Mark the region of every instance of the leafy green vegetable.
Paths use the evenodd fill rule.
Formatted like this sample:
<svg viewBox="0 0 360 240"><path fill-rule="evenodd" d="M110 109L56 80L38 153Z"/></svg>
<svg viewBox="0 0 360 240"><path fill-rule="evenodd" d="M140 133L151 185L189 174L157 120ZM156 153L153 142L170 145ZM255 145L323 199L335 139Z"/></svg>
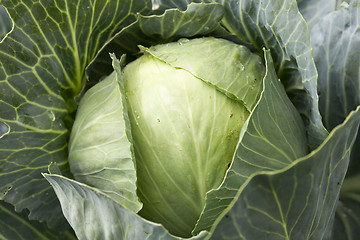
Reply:
<svg viewBox="0 0 360 240"><path fill-rule="evenodd" d="M144 57L160 63L168 69L180 71L198 82L200 88L207 88L242 109L246 121L236 126L237 137L231 151L222 151L227 156L216 175L218 179L209 184L201 210L196 212L197 219L183 236L199 239L355 239L359 232L359 137L355 141L360 121L359 111L359 0L300 0L220 0L208 1L108 0L90 1L78 0L32 1L0 0L0 55L0 213L3 223L0 228L0 238L41 239L183 239L168 225L160 225L154 213L145 214L147 207L140 190L142 185L138 170L138 137L131 121L148 126L150 122L132 116L128 91L122 87L124 71L141 55L137 46L141 44ZM232 60L218 46L212 54L205 54L207 49L193 48L190 52L196 56L189 59L181 48L174 48L171 58L166 59L165 44L177 46L190 39L223 39L248 48L266 67L261 87L245 99L239 82L228 67ZM70 150L70 158L78 157L79 164L69 165L69 140L79 148L106 139L112 142L111 148L118 150L121 142L122 150L115 155L103 146L82 159ZM90 116L92 111L98 112L91 123L102 120L100 124L81 129L89 136L70 140L76 113L79 117L84 110ZM166 141L157 136L156 140L176 150L176 138L171 136L172 128L160 117L161 128L153 132L155 137L166 131ZM205 115L208 104L201 105L201 113L183 103L180 108L198 115ZM183 154L174 153L169 156L175 166L169 167L172 171L181 169L176 163L176 154L185 159L192 151ZM152 125L159 124L155 109L167 114L159 105L147 113L155 120ZM78 102L92 101L98 108L78 109ZM114 155L113 161L107 161L104 170L95 160ZM99 90L96 98L88 100L94 86L108 86ZM203 93L191 89L193 99L200 99ZM106 105L100 94L117 100ZM206 141L197 140L189 148L206 145ZM121 117L117 128L112 128L114 116ZM216 126L221 126L220 115L212 120ZM225 83L226 75L233 79L232 86ZM200 129L208 127L202 119L198 125ZM208 67L208 63L217 60L217 67ZM99 113L117 109L105 117ZM184 218L176 220L170 217L172 222L189 221ZM218 111L230 116L225 107ZM114 167L120 160L124 168ZM107 128L99 134L97 127ZM125 55L120 62L114 58ZM151 46L165 46L157 50ZM154 85L143 90L154 90ZM174 92L182 89L169 87ZM172 197L181 196L177 191ZM112 62L109 53L114 53ZM115 133L123 136L116 139ZM78 174L84 170L89 174Z"/></svg>

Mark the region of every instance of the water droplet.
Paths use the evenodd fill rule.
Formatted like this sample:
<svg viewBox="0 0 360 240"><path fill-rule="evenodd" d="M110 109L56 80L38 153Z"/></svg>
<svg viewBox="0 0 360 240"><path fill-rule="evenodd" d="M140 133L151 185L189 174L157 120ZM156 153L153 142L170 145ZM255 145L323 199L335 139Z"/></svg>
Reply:
<svg viewBox="0 0 360 240"><path fill-rule="evenodd" d="M190 41L191 40L184 38L182 38L178 40L178 44L181 45L182 45Z"/></svg>
<svg viewBox="0 0 360 240"><path fill-rule="evenodd" d="M240 62L235 62L236 66L239 68L240 68L241 71L244 71L245 70L245 66Z"/></svg>
<svg viewBox="0 0 360 240"><path fill-rule="evenodd" d="M205 29L203 30L208 31L209 29L209 27L207 26L203 28Z"/></svg>
<svg viewBox="0 0 360 240"><path fill-rule="evenodd" d="M183 148L180 144L176 144L176 146L179 151L183 151Z"/></svg>
<svg viewBox="0 0 360 240"><path fill-rule="evenodd" d="M55 121L56 118L54 112L52 111L48 111L48 115L51 120L51 121Z"/></svg>
<svg viewBox="0 0 360 240"><path fill-rule="evenodd" d="M140 119L140 118L139 114L136 118L136 119Z"/></svg>
<svg viewBox="0 0 360 240"><path fill-rule="evenodd" d="M5 123L1 121L0 122L0 139L6 135L10 132L10 127Z"/></svg>
<svg viewBox="0 0 360 240"><path fill-rule="evenodd" d="M152 0L152 9L153 11L159 9L160 8L161 0Z"/></svg>

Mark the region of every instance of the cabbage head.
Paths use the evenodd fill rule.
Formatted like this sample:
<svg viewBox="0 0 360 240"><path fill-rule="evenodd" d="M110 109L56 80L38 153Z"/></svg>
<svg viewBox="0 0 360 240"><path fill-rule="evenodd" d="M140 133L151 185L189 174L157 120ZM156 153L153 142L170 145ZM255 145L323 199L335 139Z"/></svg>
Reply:
<svg viewBox="0 0 360 240"><path fill-rule="evenodd" d="M189 237L204 207L207 192L218 187L224 179L225 173L231 164L239 139L241 130L250 113L260 96L265 69L260 57L250 52L248 48L223 39L210 38L189 39L181 39L177 42L154 46L149 49L142 47L144 55L129 64L123 69L123 83L114 85L123 89L114 91L111 83L116 82L114 73L88 91L81 102L70 140L70 162L71 170L76 179L96 187L103 189L108 178L116 183L116 188L121 191L128 182L122 180L129 174L129 178L137 181L137 194L142 206L134 209L145 218L162 224L175 236ZM123 160L122 155L125 149L134 153L133 162ZM127 172L133 163L136 167L136 176ZM117 111L120 113L127 112L128 122L120 115L113 114ZM126 100L122 107L119 95L122 91ZM127 131L122 130L127 124L131 126ZM126 143L129 138L132 146ZM103 90L108 88L112 93Z"/></svg>

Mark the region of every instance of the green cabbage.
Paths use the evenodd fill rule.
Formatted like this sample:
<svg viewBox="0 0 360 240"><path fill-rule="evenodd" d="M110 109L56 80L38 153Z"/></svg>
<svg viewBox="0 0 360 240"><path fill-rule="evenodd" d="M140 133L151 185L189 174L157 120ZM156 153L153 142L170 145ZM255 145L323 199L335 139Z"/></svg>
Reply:
<svg viewBox="0 0 360 240"><path fill-rule="evenodd" d="M123 153L131 149L126 140L133 141L136 168L138 197L143 204L139 214L147 219L163 224L173 235L189 237L204 207L207 192L218 187L221 183L231 163L238 143L241 130L251 110L260 96L265 69L259 56L252 53L245 47L226 40L213 38L200 38L191 40L182 39L177 42L156 46L149 49L142 47L144 55L127 65L123 70L124 88L119 91L116 81L116 74L112 74L87 92L81 102L78 114L72 132L70 144L70 162L71 170L76 179L102 189L108 180L114 182L117 189L124 189L124 174L128 174L133 184L134 175L127 172L132 163L122 157ZM126 204L134 201L134 196L122 192L123 197L132 201L124 201L118 197L118 201L137 212L137 205ZM122 115L127 109L131 128L125 139L126 123ZM121 102L120 92L125 92L126 104ZM109 169L116 169L116 172L109 172Z"/></svg>

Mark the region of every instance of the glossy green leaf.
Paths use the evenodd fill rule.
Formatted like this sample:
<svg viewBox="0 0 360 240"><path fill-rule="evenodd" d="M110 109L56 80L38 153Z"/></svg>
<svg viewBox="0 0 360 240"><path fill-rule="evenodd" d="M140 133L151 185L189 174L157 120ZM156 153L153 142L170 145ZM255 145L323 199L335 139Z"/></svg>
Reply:
<svg viewBox="0 0 360 240"><path fill-rule="evenodd" d="M140 217L127 209L122 207L98 191L85 185L59 175L45 174L45 177L53 187L61 203L64 214L67 219L73 228L79 240L90 239L96 240L129 239L170 240L179 238L169 235L165 229L161 225L152 223ZM205 231L190 239L197 240L203 239L208 235Z"/></svg>
<svg viewBox="0 0 360 240"><path fill-rule="evenodd" d="M276 0L254 1L225 0L220 1L224 5L225 11L225 16L222 22L229 31L236 34L240 40L252 45L261 53L262 48L270 49L275 65L275 69L278 76L284 84L288 95L291 99L304 119L306 124L310 148L314 149L324 140L327 134L322 125L321 119L318 108L318 98L316 90L316 83L317 75L315 66L313 61L307 25L299 11L295 0Z"/></svg>
<svg viewBox="0 0 360 240"><path fill-rule="evenodd" d="M5 201L0 201L0 239L9 239L26 240L33 239L46 240L50 239L59 240L75 240L77 239L72 231L70 229L69 231L60 233L54 230L50 230L46 225L46 223L40 223L36 221L31 221L27 219L28 211L24 210L19 213L15 212L12 205L4 202Z"/></svg>
<svg viewBox="0 0 360 240"><path fill-rule="evenodd" d="M228 206L237 193L239 188L243 188L250 176L258 172L279 170L285 168L298 158L307 154L307 145L304 126L299 114L288 98L281 83L277 79L270 52L266 51L265 55L267 71L264 81L264 88L261 98L248 120L242 131L239 144L232 164L222 185L217 189L208 193L205 208L200 219L197 224L195 232L205 229L211 228L212 224L222 213Z"/></svg>
<svg viewBox="0 0 360 240"><path fill-rule="evenodd" d="M105 42L121 29L128 25L136 19L136 12L148 13L152 6L151 1L112 1L108 0L96 1L78 0L74 1L62 0L51 1L13 0L2 0L0 4L6 7L14 23L14 29L0 45L0 199L4 199L8 202L15 205L17 210L30 209L30 218L48 221L49 225L61 228L68 228L55 195L51 187L42 177L40 173L45 171L50 162L56 162L65 175L70 176L67 158L67 141L77 105L75 99L83 88L85 81L84 72L86 66Z"/></svg>
<svg viewBox="0 0 360 240"><path fill-rule="evenodd" d="M214 231L213 239L312 239L316 240L329 239L332 232L331 228L338 201L339 192L348 166L350 149L356 136L360 121L360 108L353 112L343 124L333 130L320 147L308 155L294 162L284 169L277 171L255 175L246 187L238 192L238 198L234 204L224 216ZM334 239L347 239L343 233L335 233L339 238ZM357 221L356 211L352 215Z"/></svg>

